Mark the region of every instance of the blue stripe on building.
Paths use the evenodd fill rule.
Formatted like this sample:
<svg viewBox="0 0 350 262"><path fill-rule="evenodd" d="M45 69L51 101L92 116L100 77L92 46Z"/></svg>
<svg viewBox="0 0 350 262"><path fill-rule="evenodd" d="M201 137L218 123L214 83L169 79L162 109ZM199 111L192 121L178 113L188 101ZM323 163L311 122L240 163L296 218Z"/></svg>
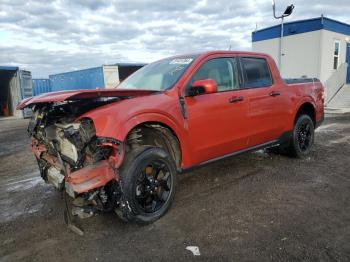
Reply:
<svg viewBox="0 0 350 262"><path fill-rule="evenodd" d="M350 25L345 23L340 22L326 17L320 17L316 18L285 23L283 32L284 36L288 36L293 35L315 31L323 29L339 33L350 36ZM254 42L266 40L270 39L279 38L281 33L281 25L278 25L259 30L252 33L252 41Z"/></svg>

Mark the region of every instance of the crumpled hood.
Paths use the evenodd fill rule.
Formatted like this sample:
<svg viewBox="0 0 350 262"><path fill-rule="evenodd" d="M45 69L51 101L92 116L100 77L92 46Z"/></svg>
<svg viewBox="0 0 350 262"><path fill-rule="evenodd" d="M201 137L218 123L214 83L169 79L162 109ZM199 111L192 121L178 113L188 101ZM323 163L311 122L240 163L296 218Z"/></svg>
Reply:
<svg viewBox="0 0 350 262"><path fill-rule="evenodd" d="M95 90L83 90L63 91L47 93L37 96L29 98L24 99L17 105L16 109L20 110L32 105L42 103L58 102L69 101L73 101L85 99L92 99L102 97L133 97L149 95L158 91L150 90L133 90L119 89L121 90L115 89L97 89Z"/></svg>

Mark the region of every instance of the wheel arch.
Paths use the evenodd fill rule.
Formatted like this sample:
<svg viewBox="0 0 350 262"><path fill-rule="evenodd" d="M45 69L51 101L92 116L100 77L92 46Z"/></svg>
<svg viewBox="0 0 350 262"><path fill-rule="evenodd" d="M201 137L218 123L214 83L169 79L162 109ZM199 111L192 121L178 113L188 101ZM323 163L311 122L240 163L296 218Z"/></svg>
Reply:
<svg viewBox="0 0 350 262"><path fill-rule="evenodd" d="M174 160L176 164L177 169L180 170L185 153L183 146L182 138L176 125L169 119L165 120L164 118L158 116L157 118L145 118L145 117L141 120L139 116L135 122L135 119L128 122L127 126L124 130L123 136L123 140L126 147L126 153L133 147L137 146L141 146L148 145L160 147L164 149L171 155Z"/></svg>
<svg viewBox="0 0 350 262"><path fill-rule="evenodd" d="M293 125L295 124L297 120L300 115L304 114L309 115L312 120L315 127L316 125L316 109L314 104L310 101L303 101L298 107L295 114Z"/></svg>

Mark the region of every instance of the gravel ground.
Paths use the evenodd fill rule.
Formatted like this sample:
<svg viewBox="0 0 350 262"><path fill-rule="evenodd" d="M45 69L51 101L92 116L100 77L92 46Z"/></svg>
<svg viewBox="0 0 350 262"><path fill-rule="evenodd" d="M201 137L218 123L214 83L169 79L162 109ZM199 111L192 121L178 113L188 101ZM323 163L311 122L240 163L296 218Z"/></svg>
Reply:
<svg viewBox="0 0 350 262"><path fill-rule="evenodd" d="M39 175L35 160L29 150L29 139L26 134L27 120L0 120L0 261L189 261L193 260L216 261L350 261L350 114L334 117L328 117L316 134L316 143L310 156L304 160L293 159L260 151L221 161L185 174L179 175L177 193L174 204L167 214L152 225L140 226L122 223L115 214L102 214L89 219L79 221L85 232L83 237L77 235L68 230L63 219L63 202L60 194L42 181ZM186 246L198 246L201 256L194 256L190 251L186 250Z"/></svg>

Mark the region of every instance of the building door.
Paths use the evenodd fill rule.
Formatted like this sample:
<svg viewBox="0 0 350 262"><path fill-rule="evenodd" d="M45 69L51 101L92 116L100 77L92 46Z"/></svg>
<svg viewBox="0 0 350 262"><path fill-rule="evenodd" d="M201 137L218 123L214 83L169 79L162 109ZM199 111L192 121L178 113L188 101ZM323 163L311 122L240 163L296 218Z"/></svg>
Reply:
<svg viewBox="0 0 350 262"><path fill-rule="evenodd" d="M348 85L350 82L350 43L347 43L346 56L346 63L348 64L347 71L347 76L346 81Z"/></svg>
<svg viewBox="0 0 350 262"><path fill-rule="evenodd" d="M33 96L32 89L32 79L31 72L22 70L19 71L19 75L20 89L21 97L19 100L19 101L26 98ZM25 108L23 111L24 118L31 117L32 113L32 110L29 108Z"/></svg>

